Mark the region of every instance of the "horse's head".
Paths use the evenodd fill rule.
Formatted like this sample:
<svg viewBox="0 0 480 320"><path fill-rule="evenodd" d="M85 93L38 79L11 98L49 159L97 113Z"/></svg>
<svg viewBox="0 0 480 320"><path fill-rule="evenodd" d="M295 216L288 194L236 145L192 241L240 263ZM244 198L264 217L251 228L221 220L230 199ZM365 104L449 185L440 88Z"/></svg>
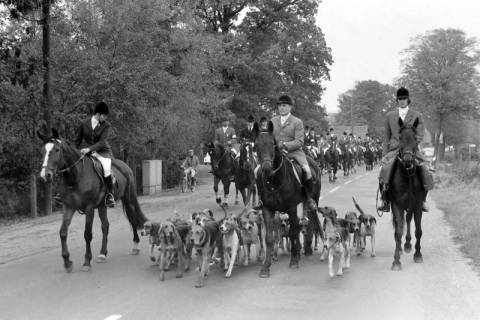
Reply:
<svg viewBox="0 0 480 320"><path fill-rule="evenodd" d="M255 148L257 152L258 158L260 162L261 168L267 177L272 175L273 171L273 163L275 158L275 154L277 146L273 133L273 123L269 120L266 130L260 130L257 124L254 125L254 130L256 134L255 144Z"/></svg>
<svg viewBox="0 0 480 320"><path fill-rule="evenodd" d="M414 121L413 125L405 125L401 118L399 118L400 133L399 140L399 159L406 169L413 169L415 162L415 156L418 149L416 129L418 124L418 118Z"/></svg>
<svg viewBox="0 0 480 320"><path fill-rule="evenodd" d="M253 168L255 164L253 153L253 147L252 143L248 142L246 142L241 145L240 149L240 153L239 162L242 169L248 170L253 169Z"/></svg>
<svg viewBox="0 0 480 320"><path fill-rule="evenodd" d="M38 137L44 142L44 146L42 152L43 157L43 161L41 170L40 174L41 178L47 181L51 181L55 173L65 162L63 157L62 146L63 141L60 138L56 129L52 129L52 134L48 135L38 131L37 132Z"/></svg>
<svg viewBox="0 0 480 320"><path fill-rule="evenodd" d="M219 165L219 163L225 154L226 151L222 144L217 143L209 142L211 143L205 144L205 146L210 157L212 166L214 170L218 169Z"/></svg>

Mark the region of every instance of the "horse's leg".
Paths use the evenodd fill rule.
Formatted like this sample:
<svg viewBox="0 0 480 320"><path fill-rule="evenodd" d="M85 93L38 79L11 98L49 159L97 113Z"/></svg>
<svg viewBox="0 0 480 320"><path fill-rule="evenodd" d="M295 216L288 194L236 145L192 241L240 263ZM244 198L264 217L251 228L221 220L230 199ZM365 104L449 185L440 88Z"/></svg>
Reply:
<svg viewBox="0 0 480 320"><path fill-rule="evenodd" d="M264 262L259 275L261 278L265 278L270 277L271 255L274 241L273 236L273 217L272 213L269 209L265 208L263 210L263 215L265 223L266 233L266 250Z"/></svg>
<svg viewBox="0 0 480 320"><path fill-rule="evenodd" d="M421 252L421 247L420 243L422 235L423 231L422 233L421 222L423 213L421 209L414 213L415 231L416 242L415 246L414 261L417 263L421 263L423 262L423 258Z"/></svg>
<svg viewBox="0 0 480 320"><path fill-rule="evenodd" d="M94 218L94 208L86 210L85 215L85 224L84 237L86 245L85 260L81 270L86 272L91 270L91 262L92 258L91 245L92 237L93 239L92 233L92 229Z"/></svg>
<svg viewBox="0 0 480 320"><path fill-rule="evenodd" d="M69 258L69 253L67 243L68 229L71 223L72 218L74 213L74 209L68 208L64 206L64 211L62 220L62 224L59 232L61 241L62 252L62 256L64 261L64 266L67 272L71 272L73 268L73 264L71 260Z"/></svg>
<svg viewBox="0 0 480 320"><path fill-rule="evenodd" d="M411 222L413 214L413 212L409 210L406 215L406 225L407 229L406 236L406 240L404 246L404 252L406 253L410 253L412 249L411 240Z"/></svg>
<svg viewBox="0 0 480 320"><path fill-rule="evenodd" d="M96 262L100 263L102 262L106 262L106 257L108 252L107 247L109 228L109 223L107 215L107 208L104 206L98 208L99 216L101 221L102 237L102 244L100 252L96 259Z"/></svg>
<svg viewBox="0 0 480 320"><path fill-rule="evenodd" d="M242 196L242 200L245 207L247 206L250 200L250 193L251 193L249 189L245 188L241 188L240 191Z"/></svg>
<svg viewBox="0 0 480 320"><path fill-rule="evenodd" d="M289 214L289 222L290 224L289 235L291 246L291 257L289 267L292 268L299 268L298 262L299 264L300 252L300 244L299 237L300 229L299 220L296 211L296 206L293 214Z"/></svg>
<svg viewBox="0 0 480 320"><path fill-rule="evenodd" d="M400 260L400 256L402 251L401 242L403 233L404 225L404 210L394 203L392 203L393 221L395 231L394 232L394 236L396 244L394 255L394 260L391 269L394 271L398 271L402 269Z"/></svg>
<svg viewBox="0 0 480 320"><path fill-rule="evenodd" d="M220 179L215 176L214 177L214 184L213 188L215 193L216 201L217 204L221 204L221 199L218 195L218 186Z"/></svg>
<svg viewBox="0 0 480 320"><path fill-rule="evenodd" d="M230 185L230 177L228 177L223 179L222 178L222 182L224 190L224 200L222 205L226 208L228 207L228 200Z"/></svg>
<svg viewBox="0 0 480 320"><path fill-rule="evenodd" d="M239 192L239 189L236 185L236 191L235 200L234 204L237 205L239 204L238 196ZM242 193L243 202L244 201L245 203L245 200Z"/></svg>

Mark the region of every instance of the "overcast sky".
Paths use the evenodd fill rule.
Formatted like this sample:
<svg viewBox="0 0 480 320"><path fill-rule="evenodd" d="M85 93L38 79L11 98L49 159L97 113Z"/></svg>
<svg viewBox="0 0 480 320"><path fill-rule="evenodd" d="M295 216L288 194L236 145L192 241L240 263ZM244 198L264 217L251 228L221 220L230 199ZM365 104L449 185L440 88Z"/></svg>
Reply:
<svg viewBox="0 0 480 320"><path fill-rule="evenodd" d="M322 98L322 104L326 105L328 112L336 112L338 104L337 99L340 94L354 87L355 81L368 80L376 80L382 83L392 84L394 78L400 76L400 69L401 51L409 47L411 38L437 28L454 28L463 30L468 37L476 37L480 42L480 0L410 0L396 1L374 0L322 0L317 17L317 23L325 34L327 45L331 48L334 61L330 73L331 81L326 83L326 92Z"/></svg>

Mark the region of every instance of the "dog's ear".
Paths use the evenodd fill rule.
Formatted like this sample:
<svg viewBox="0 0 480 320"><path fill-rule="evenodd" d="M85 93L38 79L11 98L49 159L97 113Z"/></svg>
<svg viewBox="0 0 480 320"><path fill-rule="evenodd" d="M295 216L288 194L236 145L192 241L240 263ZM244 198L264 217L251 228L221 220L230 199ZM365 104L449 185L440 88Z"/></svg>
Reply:
<svg viewBox="0 0 480 320"><path fill-rule="evenodd" d="M198 214L197 212L193 212L191 215L191 221L195 221L196 218Z"/></svg>

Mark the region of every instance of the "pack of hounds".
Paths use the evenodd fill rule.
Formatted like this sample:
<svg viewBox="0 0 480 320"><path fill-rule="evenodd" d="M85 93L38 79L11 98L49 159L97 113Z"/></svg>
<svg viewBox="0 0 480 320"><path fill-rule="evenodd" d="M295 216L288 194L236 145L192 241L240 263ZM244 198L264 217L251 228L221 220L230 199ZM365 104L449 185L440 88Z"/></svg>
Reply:
<svg viewBox="0 0 480 320"><path fill-rule="evenodd" d="M197 288L204 286L211 266L218 264L223 268L226 278L230 278L235 265L249 266L253 256L257 262L263 262L266 250L266 230L262 212L259 208L247 208L237 214L225 212L225 216L219 220L215 220L213 212L209 209L193 212L189 220L182 219L178 215L161 223L148 221L144 226L144 235L149 237L150 249L150 258L159 268L161 281L165 281L165 274L174 264L177 270L176 277L181 278L190 268L192 259L198 262L198 278L195 284ZM322 248L320 261L324 261L328 256L328 269L330 277L343 275L343 269L350 268L351 247L356 248L356 254L361 255L365 250L367 237L370 237L371 247L371 257L375 257L375 234L376 220L374 216L365 213L353 198L354 205L360 214L350 211L346 213L344 218L338 218L335 208L327 206L318 208L318 212L309 213L300 220L301 232L304 241L313 241L315 249ZM290 251L288 214L277 212L273 220L273 231L274 245L272 260L277 261L280 250L284 256ZM338 271L334 271L334 259L338 259ZM323 216L323 224L319 223L319 216ZM306 255L311 255L305 250Z"/></svg>

